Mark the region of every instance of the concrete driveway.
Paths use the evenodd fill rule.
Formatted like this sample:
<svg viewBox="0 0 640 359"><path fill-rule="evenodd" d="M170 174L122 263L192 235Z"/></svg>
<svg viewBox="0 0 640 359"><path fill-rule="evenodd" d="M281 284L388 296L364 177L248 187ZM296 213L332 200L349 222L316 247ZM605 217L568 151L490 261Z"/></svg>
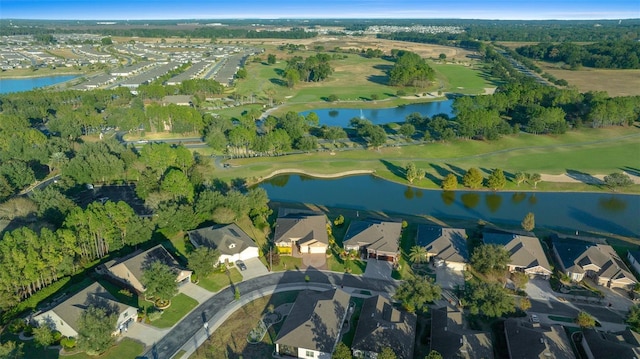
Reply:
<svg viewBox="0 0 640 359"><path fill-rule="evenodd" d="M198 303L202 303L215 294L193 283L189 282L184 284L185 285L180 286L179 291L192 298L198 301Z"/></svg>
<svg viewBox="0 0 640 359"><path fill-rule="evenodd" d="M243 277L243 280L247 280L253 278L268 274L269 272L266 266L257 258L251 258L243 261L248 269L240 272Z"/></svg>
<svg viewBox="0 0 640 359"><path fill-rule="evenodd" d="M463 272L454 270L444 265L435 268L436 276L436 282L440 287L448 289L455 289L459 287L464 287L465 282Z"/></svg>
<svg viewBox="0 0 640 359"><path fill-rule="evenodd" d="M369 278L393 281L392 275L393 264L390 262L372 259L368 259L365 270L364 277Z"/></svg>

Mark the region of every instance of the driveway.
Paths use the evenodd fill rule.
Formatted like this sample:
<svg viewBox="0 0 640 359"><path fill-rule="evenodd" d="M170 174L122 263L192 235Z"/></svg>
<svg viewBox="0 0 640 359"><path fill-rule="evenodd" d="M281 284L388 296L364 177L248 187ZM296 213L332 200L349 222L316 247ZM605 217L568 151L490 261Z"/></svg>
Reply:
<svg viewBox="0 0 640 359"><path fill-rule="evenodd" d="M322 253L320 254L302 254L302 267L303 269L307 268L312 267L319 270L328 270L326 254Z"/></svg>
<svg viewBox="0 0 640 359"><path fill-rule="evenodd" d="M465 282L463 273L460 271L454 270L444 265L435 268L436 276L436 282L440 287L450 289L456 289L459 287L464 287Z"/></svg>
<svg viewBox="0 0 640 359"><path fill-rule="evenodd" d="M268 274L269 272L266 266L257 258L251 258L243 261L248 269L239 272L243 275L243 280L247 280L253 278Z"/></svg>
<svg viewBox="0 0 640 359"><path fill-rule="evenodd" d="M139 322L132 322L129 326L126 332L122 333L122 336L136 340L141 342L147 347L149 347L155 343L159 342L170 330L170 328L161 329Z"/></svg>
<svg viewBox="0 0 640 359"><path fill-rule="evenodd" d="M366 272L362 275L366 278L370 278L377 279L393 281L392 275L393 264L390 262L372 259L368 259L365 271Z"/></svg>
<svg viewBox="0 0 640 359"><path fill-rule="evenodd" d="M215 294L195 284L188 282L179 287L179 291L192 298L198 301L198 303L202 303Z"/></svg>

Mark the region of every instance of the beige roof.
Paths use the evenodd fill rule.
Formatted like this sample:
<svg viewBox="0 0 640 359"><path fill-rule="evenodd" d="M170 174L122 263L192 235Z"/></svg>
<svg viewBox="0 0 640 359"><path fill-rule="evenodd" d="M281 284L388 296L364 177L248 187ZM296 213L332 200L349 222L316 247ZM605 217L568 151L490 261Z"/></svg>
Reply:
<svg viewBox="0 0 640 359"><path fill-rule="evenodd" d="M450 262L467 263L469 258L466 239L467 237L465 229L452 228L448 228L437 226L419 225L417 230L416 241L417 245L424 246L429 254L443 260Z"/></svg>
<svg viewBox="0 0 640 359"><path fill-rule="evenodd" d="M361 221L352 221L350 224L343 241L343 246L352 246L365 247L372 250L394 254L399 253L399 245L402 227L402 222L397 222L385 221L373 219L369 219Z"/></svg>
<svg viewBox="0 0 640 359"><path fill-rule="evenodd" d="M328 246L327 220L325 215L321 213L306 211L299 211L288 209L280 209L279 216L276 221L276 225L274 233L274 242L277 243L283 242L288 243L296 240L300 245L311 245L318 242Z"/></svg>
<svg viewBox="0 0 640 359"><path fill-rule="evenodd" d="M490 333L470 330L464 324L462 313L451 308L443 307L432 310L431 331L431 350L435 350L441 354L443 358L485 359L493 359L493 348Z"/></svg>
<svg viewBox="0 0 640 359"><path fill-rule="evenodd" d="M510 358L527 359L575 359L575 357L568 337L564 329L561 325L553 325L535 324L514 318L510 318L505 321L505 332Z"/></svg>
<svg viewBox="0 0 640 359"><path fill-rule="evenodd" d="M96 306L108 309L111 312L119 314L131 307L117 301L115 297L108 292L104 287L97 282L95 282L56 306L51 310L75 331L78 332L78 321L85 309L91 306Z"/></svg>
<svg viewBox="0 0 640 359"><path fill-rule="evenodd" d="M369 352L380 353L385 346L393 349L399 359L413 359L417 317L415 314L401 311L395 308L387 298L379 296L370 297L365 300L362 308L351 348L365 352Z"/></svg>
<svg viewBox="0 0 640 359"><path fill-rule="evenodd" d="M299 293L297 299L278 334L276 341L277 344L319 351L326 353L332 353L336 346L349 305L350 295L339 289L335 289L322 292L315 292L307 290Z"/></svg>
<svg viewBox="0 0 640 359"><path fill-rule="evenodd" d="M511 259L510 264L517 267L523 268L526 270L532 268L541 268L550 274L552 272L551 267L545 254L539 239L532 235L524 235L507 231L495 230L491 230L483 233L483 242L486 244L492 244L503 245L510 254Z"/></svg>

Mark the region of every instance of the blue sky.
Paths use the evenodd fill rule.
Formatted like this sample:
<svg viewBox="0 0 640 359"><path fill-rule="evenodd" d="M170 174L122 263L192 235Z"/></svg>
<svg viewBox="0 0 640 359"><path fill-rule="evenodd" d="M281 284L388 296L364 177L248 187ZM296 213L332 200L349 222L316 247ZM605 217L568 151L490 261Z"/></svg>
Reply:
<svg viewBox="0 0 640 359"><path fill-rule="evenodd" d="M640 0L448 0L254 0L110 0L0 0L0 18L45 19L111 20L142 19L214 19L237 18L463 18L486 19L605 19L640 18Z"/></svg>

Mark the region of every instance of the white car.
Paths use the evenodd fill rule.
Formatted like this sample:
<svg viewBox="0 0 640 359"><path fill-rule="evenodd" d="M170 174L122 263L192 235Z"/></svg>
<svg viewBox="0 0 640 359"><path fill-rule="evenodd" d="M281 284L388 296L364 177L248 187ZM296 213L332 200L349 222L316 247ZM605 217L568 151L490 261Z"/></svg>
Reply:
<svg viewBox="0 0 640 359"><path fill-rule="evenodd" d="M533 323L540 323L538 316L536 314L532 314L531 317L532 324Z"/></svg>

